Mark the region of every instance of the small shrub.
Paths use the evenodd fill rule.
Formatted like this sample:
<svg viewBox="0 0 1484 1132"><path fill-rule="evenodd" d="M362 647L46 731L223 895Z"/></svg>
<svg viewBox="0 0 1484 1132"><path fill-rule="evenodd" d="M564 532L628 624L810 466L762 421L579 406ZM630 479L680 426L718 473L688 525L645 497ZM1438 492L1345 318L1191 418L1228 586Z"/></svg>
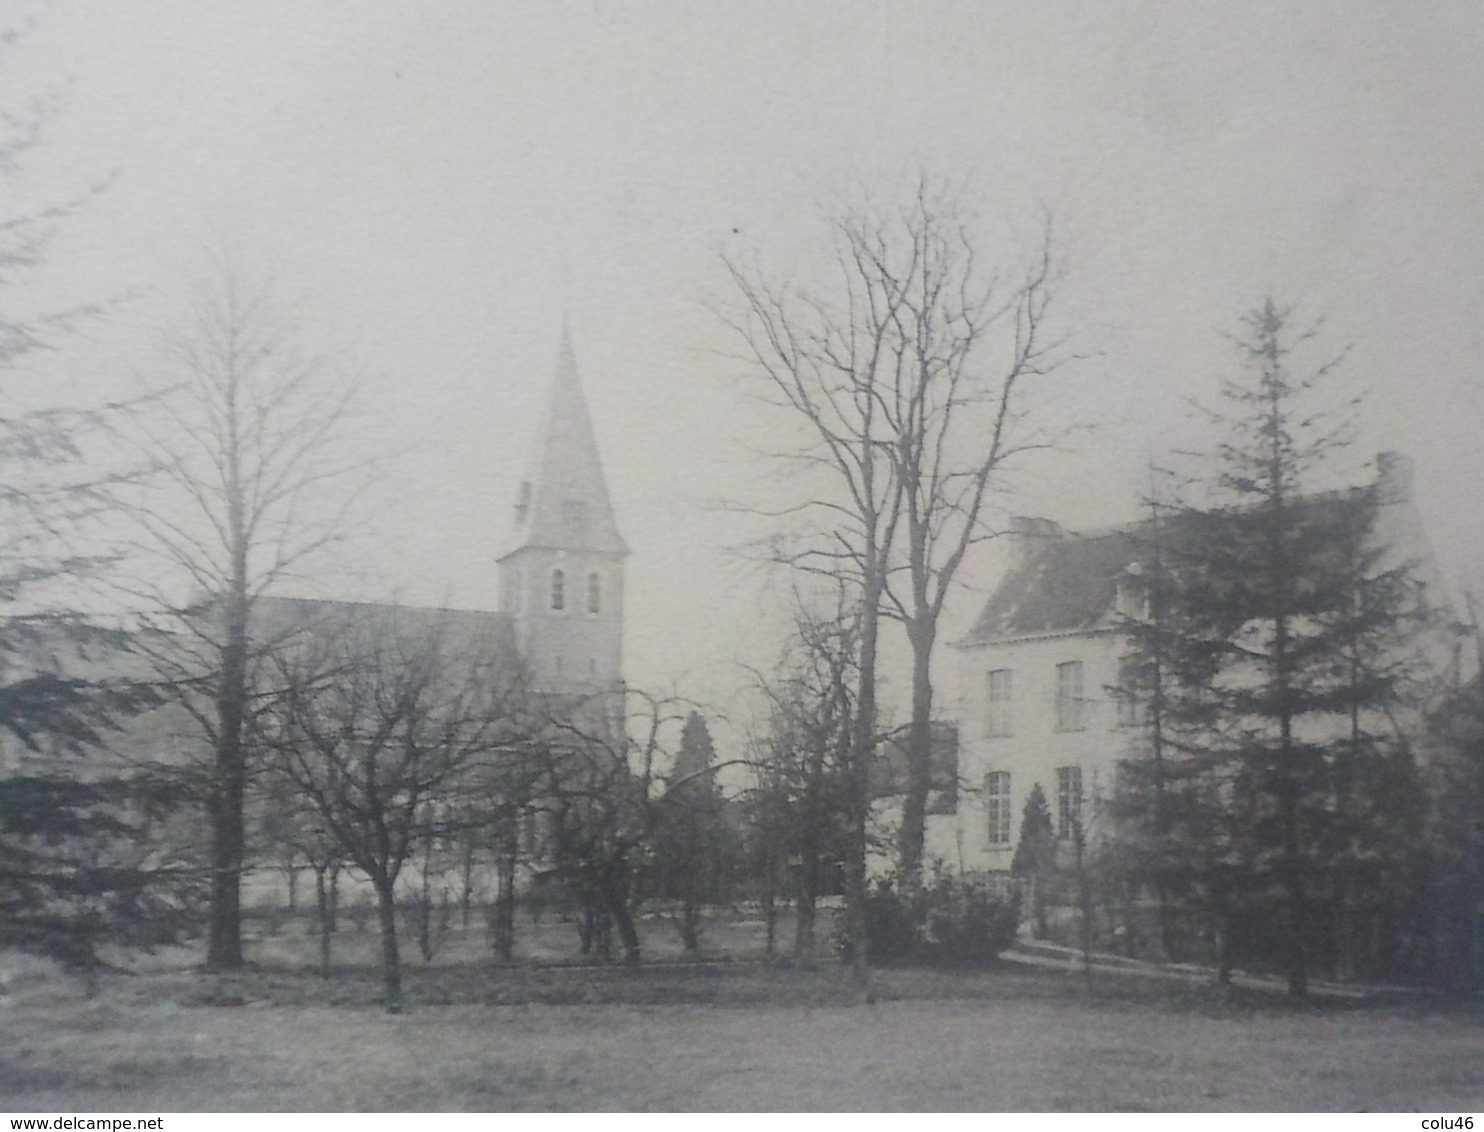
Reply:
<svg viewBox="0 0 1484 1132"><path fill-rule="evenodd" d="M964 967L981 967L989 964L1015 941L1020 918L1019 897L1000 898L981 883L969 881L955 883L951 878L944 878L941 883L925 891L932 904L927 913L926 925L929 941L936 950L936 959L944 965Z"/></svg>
<svg viewBox="0 0 1484 1132"><path fill-rule="evenodd" d="M907 965L916 958L921 946L921 917L895 888L890 880L877 880L868 891L866 901L866 929L870 962L884 966ZM853 961L853 945L849 934L848 911L841 908L837 913L836 945L844 963Z"/></svg>
<svg viewBox="0 0 1484 1132"><path fill-rule="evenodd" d="M1015 941L1020 913L1018 896L1000 897L983 883L957 879L939 869L925 885L909 897L899 891L891 879L877 880L869 889L866 901L866 928L870 961L881 966L911 965L973 968L986 966ZM837 954L846 963L853 961L854 947L845 910L836 915L834 943Z"/></svg>

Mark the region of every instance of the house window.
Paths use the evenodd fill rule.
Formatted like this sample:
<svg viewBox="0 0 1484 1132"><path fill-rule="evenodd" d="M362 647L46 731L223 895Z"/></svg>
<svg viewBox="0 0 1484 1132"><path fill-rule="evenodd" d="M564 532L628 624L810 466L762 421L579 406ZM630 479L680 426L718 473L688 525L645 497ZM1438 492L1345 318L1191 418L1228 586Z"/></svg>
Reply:
<svg viewBox="0 0 1484 1132"><path fill-rule="evenodd" d="M1072 661L1056 665L1056 729L1060 731L1075 731L1084 729L1083 666L1081 661Z"/></svg>
<svg viewBox="0 0 1484 1132"><path fill-rule="evenodd" d="M1074 828L1082 822L1082 771L1081 766L1057 767L1057 835L1060 839L1069 840L1073 837Z"/></svg>
<svg viewBox="0 0 1484 1132"><path fill-rule="evenodd" d="M1147 703L1143 693L1147 690L1142 686L1140 665L1134 659L1125 659L1120 665L1118 686L1112 691L1117 703L1118 723L1122 726L1139 726L1145 723Z"/></svg>
<svg viewBox="0 0 1484 1132"><path fill-rule="evenodd" d="M565 574L562 569L558 568L551 572L550 589L550 608L554 611L563 611L565 607Z"/></svg>
<svg viewBox="0 0 1484 1132"><path fill-rule="evenodd" d="M593 572L588 575L587 582L587 600L586 607L589 614L595 615L601 612L601 578L598 572Z"/></svg>
<svg viewBox="0 0 1484 1132"><path fill-rule="evenodd" d="M986 734L991 737L1003 737L1012 735L1012 671L1007 669L989 671L986 678Z"/></svg>
<svg viewBox="0 0 1484 1132"><path fill-rule="evenodd" d="M1012 802L1011 797L1011 774L1005 771L992 771L986 777L986 801L988 816L988 839L991 846L1003 846L1011 843Z"/></svg>
<svg viewBox="0 0 1484 1132"><path fill-rule="evenodd" d="M1150 607L1148 589L1141 575L1139 564L1133 563L1118 580L1116 585L1115 606L1117 614L1126 619L1140 621L1148 621L1150 613Z"/></svg>

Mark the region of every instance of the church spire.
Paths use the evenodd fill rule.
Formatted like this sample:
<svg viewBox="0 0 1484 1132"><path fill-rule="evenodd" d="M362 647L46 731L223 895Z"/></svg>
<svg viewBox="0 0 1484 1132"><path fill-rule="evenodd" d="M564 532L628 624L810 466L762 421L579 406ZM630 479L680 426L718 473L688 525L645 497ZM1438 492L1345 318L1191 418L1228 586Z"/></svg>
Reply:
<svg viewBox="0 0 1484 1132"><path fill-rule="evenodd" d="M564 324L546 413L526 475L520 484L516 507L513 553L527 547L626 556L629 551L617 528L586 401L579 377L569 328Z"/></svg>

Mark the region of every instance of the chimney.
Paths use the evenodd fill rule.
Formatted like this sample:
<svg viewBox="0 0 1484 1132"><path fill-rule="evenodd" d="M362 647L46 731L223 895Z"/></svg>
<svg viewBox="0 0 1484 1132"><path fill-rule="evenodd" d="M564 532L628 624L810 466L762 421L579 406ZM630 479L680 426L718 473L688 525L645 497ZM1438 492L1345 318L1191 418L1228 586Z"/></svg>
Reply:
<svg viewBox="0 0 1484 1132"><path fill-rule="evenodd" d="M1061 539L1065 534L1063 528L1051 519L1021 516L1015 516L1010 519L1010 571L1017 571L1026 567L1048 541Z"/></svg>
<svg viewBox="0 0 1484 1132"><path fill-rule="evenodd" d="M1406 503L1412 498L1413 460L1396 452L1379 453L1376 459L1377 474L1376 484L1379 501L1382 505Z"/></svg>

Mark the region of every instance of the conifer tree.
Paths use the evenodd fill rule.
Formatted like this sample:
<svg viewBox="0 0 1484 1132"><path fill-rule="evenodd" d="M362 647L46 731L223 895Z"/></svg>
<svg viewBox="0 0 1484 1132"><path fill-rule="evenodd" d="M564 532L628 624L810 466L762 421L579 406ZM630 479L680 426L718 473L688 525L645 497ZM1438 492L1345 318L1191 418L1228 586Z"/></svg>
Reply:
<svg viewBox="0 0 1484 1132"><path fill-rule="evenodd" d="M100 574L114 559L96 527L107 489L128 477L103 469L97 443L115 421L120 407L42 407L21 363L59 345L56 336L93 308L39 309L22 286L42 260L58 221L76 209L75 201L29 212L0 205L0 283L7 284L0 307L0 368L6 397L0 413L0 663L0 947L18 947L49 955L72 965L89 966L98 937L154 912L156 881L172 865L145 843L144 833L166 799L164 793L123 776L118 760L98 756L114 741L122 721L156 702L150 688L116 676L129 637L84 612ZM40 104L0 114L0 184L20 175L22 158L41 136L49 112ZM19 48L22 35L0 27L0 61Z"/></svg>
<svg viewBox="0 0 1484 1132"><path fill-rule="evenodd" d="M1343 953L1346 917L1359 883L1376 896L1405 865L1398 810L1416 790L1410 754L1391 721L1404 685L1407 634L1420 616L1406 563L1394 562L1377 536L1378 487L1317 494L1315 482L1352 440L1346 401L1336 408L1325 387L1344 354L1304 372L1294 354L1314 336L1296 327L1291 312L1270 300L1247 316L1234 343L1244 364L1241 376L1222 384L1222 408L1208 413L1222 435L1203 479L1212 497L1204 507L1179 511L1160 531L1159 604L1133 636L1134 681L1159 709L1150 759L1131 762L1126 780L1144 776L1157 882L1195 908L1218 939L1221 969L1229 967L1231 936L1241 926L1249 951L1279 953L1291 996L1304 996L1317 958Z"/></svg>
<svg viewBox="0 0 1484 1132"><path fill-rule="evenodd" d="M1030 885L1033 930L1036 938L1044 938L1048 931L1046 911L1049 888L1056 874L1056 836L1048 802L1041 784L1036 782L1026 800L1020 821L1020 834L1011 865L1011 874Z"/></svg>
<svg viewBox="0 0 1484 1132"><path fill-rule="evenodd" d="M715 782L714 745L707 725L700 713L691 710L682 729L679 748L661 805L657 843L663 895L680 902L680 935L687 951L696 952L700 945L700 913L702 905L715 899L720 886L727 839L722 801Z"/></svg>

